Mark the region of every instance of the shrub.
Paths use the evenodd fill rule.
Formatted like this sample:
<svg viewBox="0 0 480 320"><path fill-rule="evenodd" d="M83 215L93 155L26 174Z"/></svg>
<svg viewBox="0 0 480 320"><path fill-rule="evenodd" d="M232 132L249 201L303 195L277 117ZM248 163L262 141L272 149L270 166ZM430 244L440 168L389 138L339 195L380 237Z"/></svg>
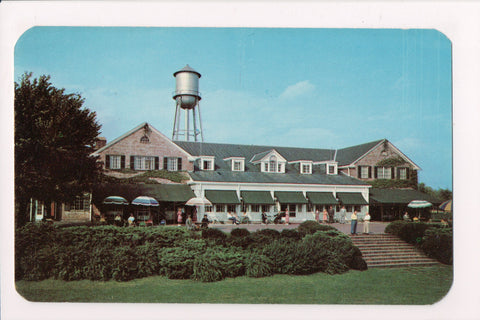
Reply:
<svg viewBox="0 0 480 320"><path fill-rule="evenodd" d="M453 233L451 228L432 228L425 231L425 235L423 238L423 242L421 247L427 255L431 257L436 259L442 263L451 265L453 262Z"/></svg>
<svg viewBox="0 0 480 320"><path fill-rule="evenodd" d="M193 279L205 282L219 281L226 277L235 277L244 275L245 271L245 267L244 262L245 258L243 252L232 249L220 247L213 247L215 248L210 248L202 255L196 257L194 261L193 272Z"/></svg>
<svg viewBox="0 0 480 320"><path fill-rule="evenodd" d="M267 257L263 255L251 254L246 258L245 263L245 276L252 277L256 278L269 276L273 275L273 261Z"/></svg>
<svg viewBox="0 0 480 320"><path fill-rule="evenodd" d="M309 220L300 224L297 229L298 231L302 236L302 237L308 234L312 234L318 231L320 231L337 230L333 227L328 225L320 224L317 221Z"/></svg>
<svg viewBox="0 0 480 320"><path fill-rule="evenodd" d="M126 281L131 280L137 277L138 269L137 263L138 257L134 249L127 247L120 247L113 250L113 255L111 263L113 267L112 270L112 279L119 281Z"/></svg>
<svg viewBox="0 0 480 320"><path fill-rule="evenodd" d="M297 230L293 229L283 229L280 234L282 238L288 238L292 239L297 240L301 239L302 236Z"/></svg>
<svg viewBox="0 0 480 320"><path fill-rule="evenodd" d="M193 273L193 267L196 254L183 248L176 248L166 248L162 249L159 253L160 260L159 261L159 273L166 276L170 279L190 279Z"/></svg>
<svg viewBox="0 0 480 320"><path fill-rule="evenodd" d="M399 236L400 231L405 225L409 223L409 222L401 220L397 220L388 224L383 232Z"/></svg>
<svg viewBox="0 0 480 320"><path fill-rule="evenodd" d="M246 237L250 235L250 233L247 229L243 228L236 228L232 230L231 233L230 233L232 237Z"/></svg>
<svg viewBox="0 0 480 320"><path fill-rule="evenodd" d="M270 243L275 240L280 238L280 234L277 230L271 229L260 229L255 232L251 233L252 243L252 247L255 248L260 248L269 243Z"/></svg>
<svg viewBox="0 0 480 320"><path fill-rule="evenodd" d="M221 271L217 262L211 260L209 256L201 256L194 259L193 274L192 279L204 282L210 282L219 281L223 279L223 275Z"/></svg>
<svg viewBox="0 0 480 320"><path fill-rule="evenodd" d="M227 237L227 235L223 232L220 230L213 228L208 228L203 230L202 231L202 237L203 239L207 239L214 240L215 243L224 243Z"/></svg>

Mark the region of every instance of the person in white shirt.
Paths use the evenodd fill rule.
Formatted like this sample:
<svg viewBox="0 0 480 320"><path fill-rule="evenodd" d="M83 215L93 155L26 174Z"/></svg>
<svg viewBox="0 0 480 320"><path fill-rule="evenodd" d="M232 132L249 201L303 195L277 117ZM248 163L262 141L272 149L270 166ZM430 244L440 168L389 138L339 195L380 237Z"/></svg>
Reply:
<svg viewBox="0 0 480 320"><path fill-rule="evenodd" d="M357 224L357 212L355 209L351 216L351 235L355 235L356 234Z"/></svg>
<svg viewBox="0 0 480 320"><path fill-rule="evenodd" d="M369 226L371 218L371 217L368 212L367 212L363 220L363 233L369 234Z"/></svg>

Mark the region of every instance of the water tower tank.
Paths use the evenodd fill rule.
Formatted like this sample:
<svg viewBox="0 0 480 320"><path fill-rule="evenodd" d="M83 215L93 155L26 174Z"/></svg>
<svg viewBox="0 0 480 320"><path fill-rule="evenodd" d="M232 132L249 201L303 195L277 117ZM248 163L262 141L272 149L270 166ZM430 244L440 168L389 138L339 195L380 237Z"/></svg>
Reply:
<svg viewBox="0 0 480 320"><path fill-rule="evenodd" d="M178 71L173 74L176 79L176 89L173 98L182 109L191 109L195 107L201 98L199 90L199 79L202 75L196 71L187 64L184 68Z"/></svg>

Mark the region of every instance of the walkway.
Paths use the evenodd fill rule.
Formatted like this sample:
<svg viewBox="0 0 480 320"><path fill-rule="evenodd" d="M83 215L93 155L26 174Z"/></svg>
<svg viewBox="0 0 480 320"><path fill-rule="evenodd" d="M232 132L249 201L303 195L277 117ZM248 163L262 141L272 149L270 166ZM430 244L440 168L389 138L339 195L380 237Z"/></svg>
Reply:
<svg viewBox="0 0 480 320"><path fill-rule="evenodd" d="M225 224L209 224L209 228L215 228L227 233L230 233L232 229L237 228L244 228L252 232L262 229L272 229L276 230L280 232L284 229L293 229L297 228L300 224L292 224L288 225L280 224L247 224L233 225L230 223ZM384 222L377 222L375 221L370 223L370 234L383 234L385 227L390 223ZM346 234L350 234L350 223L343 224L337 223L327 224L334 227L338 230ZM362 233L363 228L363 224L360 222L357 227L357 233Z"/></svg>

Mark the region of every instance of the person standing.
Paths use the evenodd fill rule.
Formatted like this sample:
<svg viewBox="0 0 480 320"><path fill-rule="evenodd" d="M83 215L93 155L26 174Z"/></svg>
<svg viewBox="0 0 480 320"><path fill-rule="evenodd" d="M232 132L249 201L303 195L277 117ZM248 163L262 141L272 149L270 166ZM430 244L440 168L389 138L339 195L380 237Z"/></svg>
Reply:
<svg viewBox="0 0 480 320"><path fill-rule="evenodd" d="M346 211L345 206L342 206L342 207L340 211L340 222L341 224L345 224L346 220Z"/></svg>
<svg viewBox="0 0 480 320"><path fill-rule="evenodd" d="M316 209L315 214L315 220L318 222L316 223L320 223L320 216L319 211L320 210Z"/></svg>
<svg viewBox="0 0 480 320"><path fill-rule="evenodd" d="M329 223L333 223L334 221L334 211L332 206L330 206L328 210Z"/></svg>
<svg viewBox="0 0 480 320"><path fill-rule="evenodd" d="M327 223L328 221L328 213L326 209L324 209L323 212L323 223Z"/></svg>
<svg viewBox="0 0 480 320"><path fill-rule="evenodd" d="M290 217L289 213L289 209L287 207L287 210L285 212L285 224L288 225L289 225L289 217Z"/></svg>
<svg viewBox="0 0 480 320"><path fill-rule="evenodd" d="M369 226L371 218L371 217L367 211L366 214L363 220L363 233L368 234L369 234Z"/></svg>
<svg viewBox="0 0 480 320"><path fill-rule="evenodd" d="M183 209L179 208L177 210L177 222L179 227L181 225L183 221L182 214L182 210Z"/></svg>
<svg viewBox="0 0 480 320"><path fill-rule="evenodd" d="M358 219L357 215L357 211L355 209L351 216L351 235L355 235L356 234L357 224L357 219Z"/></svg>

